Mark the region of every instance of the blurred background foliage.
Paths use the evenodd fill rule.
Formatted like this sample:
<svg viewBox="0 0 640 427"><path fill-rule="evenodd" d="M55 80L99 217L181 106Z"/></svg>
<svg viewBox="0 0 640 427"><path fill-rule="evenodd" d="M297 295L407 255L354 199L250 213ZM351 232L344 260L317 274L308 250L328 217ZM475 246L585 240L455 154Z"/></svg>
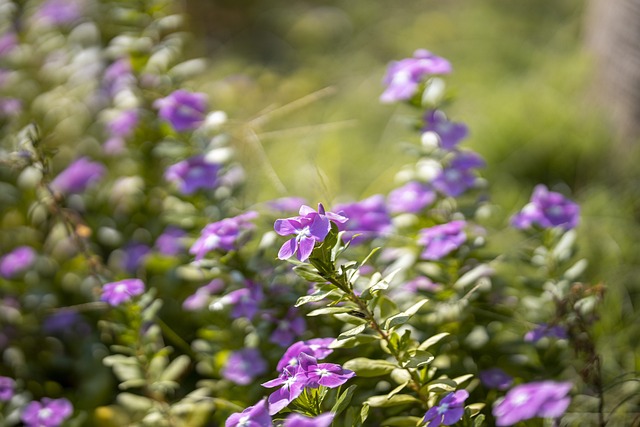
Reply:
<svg viewBox="0 0 640 427"><path fill-rule="evenodd" d="M407 127L414 119L404 107L378 103L387 62L407 57L417 48L425 48L452 61L454 72L446 81L455 101L447 110L452 120L468 123L472 134L466 143L489 162L485 173L496 208L490 222L495 229L505 228L510 215L525 204L536 182L571 195L583 206L580 240L583 254L590 262L588 277L608 287L597 334L609 377L640 369L638 314L640 283L640 257L635 243L640 237L637 150L627 143L623 150L616 149L615 134L596 95L593 60L584 46L587 3L580 0L471 1L405 0L397 3L354 0L296 1L285 0L187 0L184 4L190 20L192 55L208 55L211 67L197 82L209 93L214 107L227 111L232 118L248 124L235 136L248 167L248 200L263 200L285 194L330 202L359 199L394 188L394 176L410 159L403 150L406 141L416 142ZM503 245L510 245L513 233L499 233Z"/></svg>

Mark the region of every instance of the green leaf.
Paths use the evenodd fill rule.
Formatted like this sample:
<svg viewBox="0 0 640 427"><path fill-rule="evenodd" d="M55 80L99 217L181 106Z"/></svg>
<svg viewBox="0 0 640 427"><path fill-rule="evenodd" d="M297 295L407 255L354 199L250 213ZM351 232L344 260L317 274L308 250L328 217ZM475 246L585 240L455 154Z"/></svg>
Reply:
<svg viewBox="0 0 640 427"><path fill-rule="evenodd" d="M146 397L137 395L130 393L124 392L118 394L116 398L119 404L133 411L138 411L142 412L151 409L154 405L154 401Z"/></svg>
<svg viewBox="0 0 640 427"><path fill-rule="evenodd" d="M485 417L485 415L483 414L479 414L475 419L473 425L473 427L480 427L484 425Z"/></svg>
<svg viewBox="0 0 640 427"><path fill-rule="evenodd" d="M425 351L419 350L415 350L410 353L411 358L403 363L403 367L408 368L419 368L423 366L428 364L434 360L434 356L430 353Z"/></svg>
<svg viewBox="0 0 640 427"><path fill-rule="evenodd" d="M160 381L175 381L186 372L191 362L189 356L185 355L180 355L171 362L160 376Z"/></svg>
<svg viewBox="0 0 640 427"><path fill-rule="evenodd" d="M345 368L354 371L358 377L375 377L384 375L389 373L398 367L395 363L382 360L370 359L362 357L358 357L348 361L342 366Z"/></svg>
<svg viewBox="0 0 640 427"><path fill-rule="evenodd" d="M298 307L307 303L312 302L316 302L326 298L328 296L333 293L335 289L331 289L327 290L326 288L321 288L314 292L313 294L301 297L296 301L295 307Z"/></svg>
<svg viewBox="0 0 640 427"><path fill-rule="evenodd" d="M336 340L328 346L331 348L350 348L365 344L369 344L380 339L378 336L370 335L358 335L353 337L349 337L341 340Z"/></svg>
<svg viewBox="0 0 640 427"><path fill-rule="evenodd" d="M337 338L339 340L343 339L357 335L365 330L367 325L365 324L361 324L340 334Z"/></svg>
<svg viewBox="0 0 640 427"><path fill-rule="evenodd" d="M394 277L401 269L396 269L380 280L379 277L381 276L378 274L374 274L371 279L370 286L368 287L362 292L361 297L362 299L367 300L372 299L375 295L375 294L381 290L386 290Z"/></svg>
<svg viewBox="0 0 640 427"><path fill-rule="evenodd" d="M467 374L451 379L459 386L469 380L475 376L472 374Z"/></svg>
<svg viewBox="0 0 640 427"><path fill-rule="evenodd" d="M354 392L358 385L351 385L343 392L341 394L338 398L334 406L332 407L331 412L336 416L343 412L349 405L353 396Z"/></svg>
<svg viewBox="0 0 640 427"><path fill-rule="evenodd" d="M456 390L458 385L454 380L444 377L429 382L429 383L422 387L422 391L438 393L451 392Z"/></svg>
<svg viewBox="0 0 640 427"><path fill-rule="evenodd" d="M426 340L422 342L418 348L420 350L425 350L432 346L436 344L445 337L451 334L447 332L443 332L432 336Z"/></svg>
<svg viewBox="0 0 640 427"><path fill-rule="evenodd" d="M312 269L306 265L301 265L293 267L294 272L301 278L310 282L325 283L327 280L318 274L318 272Z"/></svg>
<svg viewBox="0 0 640 427"><path fill-rule="evenodd" d="M354 311L354 307L349 307L344 306L340 307L326 307L317 309L312 311L307 314L307 316L312 317L327 314L346 313Z"/></svg>
<svg viewBox="0 0 640 427"><path fill-rule="evenodd" d="M392 417L382 421L381 426L386 427L415 427L421 423L422 418L410 416L398 416L396 417Z"/></svg>
<svg viewBox="0 0 640 427"><path fill-rule="evenodd" d="M494 273L494 269L487 264L480 264L464 274L454 283L453 287L456 289L463 289L470 285L474 283L479 279L490 275Z"/></svg>
<svg viewBox="0 0 640 427"><path fill-rule="evenodd" d="M472 417L478 415L481 410L486 406L485 403L473 403L466 406L466 409L469 410L471 418Z"/></svg>
<svg viewBox="0 0 640 427"><path fill-rule="evenodd" d="M401 391L408 385L409 381L407 381L397 386L397 387L387 394L387 399L389 399L400 392Z"/></svg>
<svg viewBox="0 0 640 427"><path fill-rule="evenodd" d="M407 322L414 314L418 312L421 307L429 300L427 299L422 299L414 304L406 310L390 317L384 322L384 329L388 330L401 325Z"/></svg>
<svg viewBox="0 0 640 427"><path fill-rule="evenodd" d="M418 399L410 395L404 394L397 394L388 399L386 395L378 396L373 396L367 399L365 403L373 407L389 407L409 404L420 403Z"/></svg>

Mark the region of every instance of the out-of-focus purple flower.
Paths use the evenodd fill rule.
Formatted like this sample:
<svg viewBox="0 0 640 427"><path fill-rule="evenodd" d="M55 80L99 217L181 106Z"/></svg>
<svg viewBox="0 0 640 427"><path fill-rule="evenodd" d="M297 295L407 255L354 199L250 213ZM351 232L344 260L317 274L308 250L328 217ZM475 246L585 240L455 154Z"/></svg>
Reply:
<svg viewBox="0 0 640 427"><path fill-rule="evenodd" d="M36 253L30 246L21 246L16 248L7 254L0 258L0 276L1 276L7 279L11 278L23 272L32 266L36 259Z"/></svg>
<svg viewBox="0 0 640 427"><path fill-rule="evenodd" d="M442 169L432 182L433 187L444 195L451 197L457 197L462 194L467 190L475 185L477 179L473 169L485 166L485 162L478 154L471 152L459 152L454 158L448 166Z"/></svg>
<svg viewBox="0 0 640 427"><path fill-rule="evenodd" d="M21 415L21 419L26 427L59 427L73 412L73 407L70 401L64 398L56 399L44 398L40 401L33 401L26 405Z"/></svg>
<svg viewBox="0 0 640 427"><path fill-rule="evenodd" d="M224 286L224 282L220 279L215 279L206 285L202 286L197 289L195 293L186 298L182 305L183 309L191 311L202 309L208 305L208 301L211 295L222 290Z"/></svg>
<svg viewBox="0 0 640 427"><path fill-rule="evenodd" d="M391 228L391 221L384 196L380 195L374 195L358 202L336 205L335 209L343 214L350 220L345 223L338 224L338 228L342 231L346 231L343 237L348 240L351 239L352 244L357 244L367 239L371 239L389 232ZM354 237L357 233L359 235Z"/></svg>
<svg viewBox="0 0 640 427"><path fill-rule="evenodd" d="M131 274L133 274L137 271L151 251L151 248L147 245L142 243L136 242L129 242L123 249L124 253L123 266L124 270Z"/></svg>
<svg viewBox="0 0 640 427"><path fill-rule="evenodd" d="M443 287L439 284L435 283L426 276L419 276L407 282L404 286L405 289L411 292L423 291L434 292L438 291Z"/></svg>
<svg viewBox="0 0 640 427"><path fill-rule="evenodd" d="M119 154L125 148L125 139L131 135L135 129L139 119L137 109L131 109L120 112L106 123L106 128L109 138L104 144L104 149L107 154Z"/></svg>
<svg viewBox="0 0 640 427"><path fill-rule="evenodd" d="M180 254L186 248L183 239L186 235L185 231L176 227L169 226L164 231L156 240L155 246L160 253L164 255L172 256Z"/></svg>
<svg viewBox="0 0 640 427"><path fill-rule="evenodd" d="M424 132L434 132L438 137L440 147L446 150L454 150L460 141L467 137L468 133L467 127L461 123L456 123L448 121L444 113L438 110L430 110L425 116L426 126L421 130Z"/></svg>
<svg viewBox="0 0 640 427"><path fill-rule="evenodd" d="M527 342L537 342L544 337L549 337L561 339L567 339L568 337L567 330L563 326L559 325L548 325L545 323L543 323L538 326L525 334L524 339Z"/></svg>
<svg viewBox="0 0 640 427"><path fill-rule="evenodd" d="M10 31L0 36L0 58L10 53L18 44L18 40L17 35L12 31Z"/></svg>
<svg viewBox="0 0 640 427"><path fill-rule="evenodd" d="M105 70L102 82L104 86L104 89L108 95L113 97L119 92L128 87L134 84L135 80L130 60L127 58L121 58L109 65Z"/></svg>
<svg viewBox="0 0 640 427"><path fill-rule="evenodd" d="M464 413L464 403L470 394L465 390L457 390L459 391L449 393L442 399L438 405L430 408L426 413L422 422L428 422L427 427L437 427L441 425L452 425L461 419Z"/></svg>
<svg viewBox="0 0 640 427"><path fill-rule="evenodd" d="M9 117L18 115L22 110L22 100L15 98L0 98L0 117Z"/></svg>
<svg viewBox="0 0 640 427"><path fill-rule="evenodd" d="M417 213L434 202L436 195L434 191L428 186L422 183L412 181L390 192L387 199L387 204L391 213Z"/></svg>
<svg viewBox="0 0 640 427"><path fill-rule="evenodd" d="M225 427L272 427L271 417L270 417L266 399L263 399L255 405L247 408L242 412L233 414L225 421Z"/></svg>
<svg viewBox="0 0 640 427"><path fill-rule="evenodd" d="M289 346L297 336L302 335L306 328L306 323L303 317L300 317L298 312L295 308L291 308L284 319L277 320L277 326L270 338L270 342L274 343L283 347Z"/></svg>
<svg viewBox="0 0 640 427"><path fill-rule="evenodd" d="M259 349L251 348L246 348L238 351L232 352L221 372L222 376L228 380L240 385L248 385L258 376L266 372L267 368L267 364L260 353Z"/></svg>
<svg viewBox="0 0 640 427"><path fill-rule="evenodd" d="M144 291L145 286L141 279L125 279L120 281L105 284L102 288L101 300L107 302L113 306L117 306L132 299L132 297L142 294Z"/></svg>
<svg viewBox="0 0 640 427"><path fill-rule="evenodd" d="M313 418L306 417L300 414L296 413L292 413L288 415L284 422L284 427L329 427L333 420L335 414L328 412L330 413L325 413Z"/></svg>
<svg viewBox="0 0 640 427"><path fill-rule="evenodd" d="M387 103L404 100L412 98L415 94L421 81L428 75L435 74L447 74L451 72L452 68L449 62L445 59L437 56L424 49L415 50L413 57L390 63L385 76L383 82L387 87L380 98L381 102Z"/></svg>
<svg viewBox="0 0 640 427"><path fill-rule="evenodd" d="M52 189L58 192L69 194L70 193L80 193L84 191L90 186L94 184L104 176L106 170L103 164L91 161L86 157L81 157L73 162L54 179L50 185Z"/></svg>
<svg viewBox="0 0 640 427"><path fill-rule="evenodd" d="M189 252L195 256L196 261L200 260L209 252L213 250L231 251L235 249L238 239L243 231L252 229L254 225L251 221L259 215L254 211L249 211L242 214L213 223L209 224L202 230L201 235L191 247Z"/></svg>
<svg viewBox="0 0 640 427"><path fill-rule="evenodd" d="M570 382L543 381L522 384L515 387L508 391L504 398L496 402L493 409L493 415L496 417L496 426L510 426L522 421L537 417L546 418L558 418L564 414L570 403L571 398L567 395L573 386Z"/></svg>
<svg viewBox="0 0 640 427"><path fill-rule="evenodd" d="M15 382L12 378L0 376L0 401L5 402L10 401L15 393Z"/></svg>
<svg viewBox="0 0 640 427"><path fill-rule="evenodd" d="M154 102L154 107L158 109L160 118L170 123L173 128L179 132L191 130L195 129L203 123L207 109L207 96L203 93L193 93L185 90L179 89L164 98L159 99Z"/></svg>
<svg viewBox="0 0 640 427"><path fill-rule="evenodd" d="M442 258L458 248L466 241L467 237L464 228L467 222L460 220L443 224L420 230L420 235L417 242L425 247L421 255L421 259L432 260L438 260Z"/></svg>
<svg viewBox="0 0 640 427"><path fill-rule="evenodd" d="M43 332L47 334L61 334L67 336L72 336L76 339L87 335L91 332L91 328L81 315L71 309L63 309L49 316L47 316L42 325Z"/></svg>
<svg viewBox="0 0 640 427"><path fill-rule="evenodd" d="M266 202L267 206L272 209L284 212L294 211L298 210L300 206L306 204L306 200L304 198L296 197L283 197Z"/></svg>
<svg viewBox="0 0 640 427"><path fill-rule="evenodd" d="M231 316L234 318L245 317L250 319L254 317L258 310L260 304L264 298L264 294L259 284L247 280L246 284L246 288L239 289L231 292L221 298L219 302L223 305L232 305Z"/></svg>
<svg viewBox="0 0 640 427"><path fill-rule="evenodd" d="M299 341L293 344L287 349L277 365L277 370L282 371L287 366L296 366L298 363L298 357L301 353L305 353L319 360L323 359L334 351L328 346L335 341L335 338L317 338L304 341Z"/></svg>
<svg viewBox="0 0 640 427"><path fill-rule="evenodd" d="M492 368L479 372L479 377L484 386L491 389L504 390L510 387L513 382L513 378L500 368Z"/></svg>
<svg viewBox="0 0 640 427"><path fill-rule="evenodd" d="M55 25L64 25L72 23L82 17L84 5L80 0L46 0L41 6L37 12L37 17L47 23Z"/></svg>
<svg viewBox="0 0 640 427"><path fill-rule="evenodd" d="M559 193L549 191L545 185L540 184L535 187L531 200L521 211L512 218L511 222L512 226L518 229L526 229L534 225L544 228L561 227L567 230L575 228L579 221L580 209L579 205L568 199Z"/></svg>
<svg viewBox="0 0 640 427"><path fill-rule="evenodd" d="M314 248L316 242L322 242L330 230L330 221L340 224L345 223L348 219L347 217L330 212L326 212L322 204L319 204L317 212L308 206L304 205L299 210L299 216L276 220L274 226L276 233L283 236L295 234L295 237L284 243L280 249L277 257L282 260L287 259L295 254L300 261L304 261L308 259Z"/></svg>
<svg viewBox="0 0 640 427"><path fill-rule="evenodd" d="M218 175L221 169L220 164L208 162L204 156L195 156L177 163L167 168L164 174L165 179L178 185L180 192L186 195L190 195L200 189L216 189L219 185L219 180Z"/></svg>

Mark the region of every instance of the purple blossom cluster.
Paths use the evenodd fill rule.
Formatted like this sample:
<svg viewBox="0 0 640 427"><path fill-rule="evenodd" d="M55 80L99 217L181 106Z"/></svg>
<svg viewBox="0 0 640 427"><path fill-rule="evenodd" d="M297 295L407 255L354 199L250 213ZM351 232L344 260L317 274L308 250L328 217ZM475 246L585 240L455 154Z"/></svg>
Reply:
<svg viewBox="0 0 640 427"><path fill-rule="evenodd" d="M50 184L51 190L66 194L82 193L89 187L102 179L106 172L104 165L98 162L94 162L85 157L80 157L69 165L68 167L56 176Z"/></svg>
<svg viewBox="0 0 640 427"><path fill-rule="evenodd" d="M512 218L511 223L516 229L527 229L536 226L543 228L561 227L566 230L573 229L578 225L580 212L580 206L566 198L560 193L549 191L546 186L541 184L536 186L532 195L530 202L517 214Z"/></svg>
<svg viewBox="0 0 640 427"><path fill-rule="evenodd" d="M201 189L216 189L220 184L219 175L222 168L220 164L213 162L207 160L205 156L199 155L181 161L168 167L164 174L166 180L176 184L182 194L190 195Z"/></svg>
<svg viewBox="0 0 640 427"><path fill-rule="evenodd" d="M476 184L477 178L474 170L485 166L485 161L476 153L465 151L467 152L456 152L453 158L448 165L443 168L431 183L436 190L445 195L451 197L457 197L461 195Z"/></svg>
<svg viewBox="0 0 640 427"><path fill-rule="evenodd" d="M572 387L570 382L542 381L522 384L514 387L508 391L504 398L498 401L493 409L493 414L496 418L496 426L510 426L522 421L537 417L544 418L558 418L564 414L569 405L571 400L568 394Z"/></svg>
<svg viewBox="0 0 640 427"><path fill-rule="evenodd" d="M449 151L455 150L460 141L467 137L468 133L468 129L466 125L459 123L450 122L442 111L438 110L429 110L424 118L425 124L422 130L422 133L431 132L437 136L439 146L443 149Z"/></svg>
<svg viewBox="0 0 640 427"><path fill-rule="evenodd" d="M222 376L226 379L240 385L248 385L258 376L267 371L267 363L262 356L259 350L255 348L246 348L232 352L226 362L221 372Z"/></svg>
<svg viewBox="0 0 640 427"><path fill-rule="evenodd" d="M387 103L411 99L416 93L420 84L426 76L437 74L447 74L451 72L452 68L450 64L446 59L439 57L424 49L415 50L413 57L392 62L388 67L387 72L382 82L387 86L380 98L381 101Z"/></svg>
<svg viewBox="0 0 640 427"><path fill-rule="evenodd" d="M527 342L537 342L543 338L546 337L562 339L567 339L568 335L567 331L563 326L559 325L550 325L543 323L525 334L524 339Z"/></svg>
<svg viewBox="0 0 640 427"><path fill-rule="evenodd" d="M304 261L308 259L315 246L316 242L322 242L329 232L330 228L330 221L340 224L344 224L348 219L346 216L330 212L326 212L323 205L319 203L317 212L308 206L304 205L299 209L299 216L276 220L274 226L276 233L283 236L295 234L295 237L284 243L280 249L278 254L278 258L283 260L289 258L295 254L300 261Z"/></svg>
<svg viewBox="0 0 640 427"><path fill-rule="evenodd" d="M120 281L107 283L102 287L102 291L101 300L106 302L113 306L118 306L125 302L129 301L135 296L141 295L144 292L145 286L141 279L125 279Z"/></svg>
<svg viewBox="0 0 640 427"><path fill-rule="evenodd" d="M30 268L36 260L37 255L34 249L28 246L20 246L0 258L0 276L7 279L11 279Z"/></svg>
<svg viewBox="0 0 640 427"><path fill-rule="evenodd" d="M195 256L196 261L201 260L210 251L218 250L227 252L236 249L239 238L242 232L252 229L254 225L251 221L259 215L254 211L249 211L239 215L209 224L202 230L201 235L191 247L189 252Z"/></svg>
<svg viewBox="0 0 640 427"><path fill-rule="evenodd" d="M163 98L159 99L154 102L154 106L158 111L159 117L170 124L176 132L182 132L196 129L204 122L207 109L207 96L202 93L195 93L180 89Z"/></svg>
<svg viewBox="0 0 640 427"><path fill-rule="evenodd" d="M355 244L366 239L371 239L389 232L392 226L388 210L386 205L384 196L380 195L375 195L361 201L352 203L335 205L335 209L350 220L337 225L341 231L346 230L344 238L351 241Z"/></svg>
<svg viewBox="0 0 640 427"><path fill-rule="evenodd" d="M15 389L16 385L15 380L9 377L0 376L0 402L7 402L11 400L15 393Z"/></svg>
<svg viewBox="0 0 640 427"><path fill-rule="evenodd" d="M253 281L246 281L244 288L235 290L227 294L219 300L218 304L222 306L228 305L232 306L231 313L231 318L235 318L246 317L244 318L252 319L258 312L260 304L264 299L264 294L261 286Z"/></svg>
<svg viewBox="0 0 640 427"><path fill-rule="evenodd" d="M410 181L404 185L391 191L387 198L387 204L388 208L391 213L412 213L416 214L432 204L436 198L436 194L431 187L423 183L415 181Z"/></svg>
<svg viewBox="0 0 640 427"><path fill-rule="evenodd" d="M513 382L513 378L509 375L503 370L499 368L492 368L479 372L479 378L485 387L492 389L505 390L511 386Z"/></svg>
<svg viewBox="0 0 640 427"><path fill-rule="evenodd" d="M298 363L294 365L290 365L286 366L280 376L273 380L261 384L265 387L270 388L282 386L268 397L269 409L269 414L273 415L286 407L302 393L305 388L318 388L320 385L328 388L334 388L343 384L355 375L354 372L343 368L339 365L330 363L318 363L316 358L303 352L298 355Z"/></svg>
<svg viewBox="0 0 640 427"><path fill-rule="evenodd" d="M273 425L271 417L269 413L269 405L265 398L255 405L249 407L239 413L232 414L225 422L225 427L272 427ZM324 413L312 418L304 416L298 413L292 412L285 418L283 427L329 427L332 422L334 417L334 413Z"/></svg>
<svg viewBox="0 0 640 427"><path fill-rule="evenodd" d="M421 254L421 258L428 260L438 260L444 257L460 247L466 241L467 237L464 229L467 222L460 220L447 223L420 230L419 234L418 243L425 247Z"/></svg>
<svg viewBox="0 0 640 427"><path fill-rule="evenodd" d="M57 399L43 398L41 401L33 401L27 404L21 415L21 420L26 427L58 427L68 418L73 414L73 407L71 403L66 398Z"/></svg>
<svg viewBox="0 0 640 427"><path fill-rule="evenodd" d="M277 326L270 337L270 342L274 343L282 347L285 347L291 344L295 338L303 334L306 329L306 323L303 317L300 317L297 309L291 307L288 311L284 319L276 319L275 322Z"/></svg>

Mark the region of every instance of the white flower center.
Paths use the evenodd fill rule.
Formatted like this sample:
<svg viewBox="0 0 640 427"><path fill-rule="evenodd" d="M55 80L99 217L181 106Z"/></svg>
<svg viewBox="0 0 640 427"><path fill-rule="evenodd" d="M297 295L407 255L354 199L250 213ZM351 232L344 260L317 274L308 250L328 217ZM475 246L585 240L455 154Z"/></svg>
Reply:
<svg viewBox="0 0 640 427"><path fill-rule="evenodd" d="M523 391L515 393L515 394L512 400L513 405L518 407L523 405L529 401L529 394L526 392L521 392Z"/></svg>
<svg viewBox="0 0 640 427"><path fill-rule="evenodd" d="M249 426L249 423L250 419L249 415L244 415L246 416L241 417L238 422L237 427L244 427Z"/></svg>
<svg viewBox="0 0 640 427"><path fill-rule="evenodd" d="M442 415L442 414L446 413L449 409L449 404L447 403L441 403L437 410L438 414Z"/></svg>
<svg viewBox="0 0 640 427"><path fill-rule="evenodd" d="M325 368L321 368L323 369L318 369L316 370L316 374L320 376L321 378L326 376L330 374L328 370Z"/></svg>
<svg viewBox="0 0 640 427"><path fill-rule="evenodd" d="M38 413L38 419L43 420L45 420L49 418L53 413L53 411L49 408L42 408Z"/></svg>

